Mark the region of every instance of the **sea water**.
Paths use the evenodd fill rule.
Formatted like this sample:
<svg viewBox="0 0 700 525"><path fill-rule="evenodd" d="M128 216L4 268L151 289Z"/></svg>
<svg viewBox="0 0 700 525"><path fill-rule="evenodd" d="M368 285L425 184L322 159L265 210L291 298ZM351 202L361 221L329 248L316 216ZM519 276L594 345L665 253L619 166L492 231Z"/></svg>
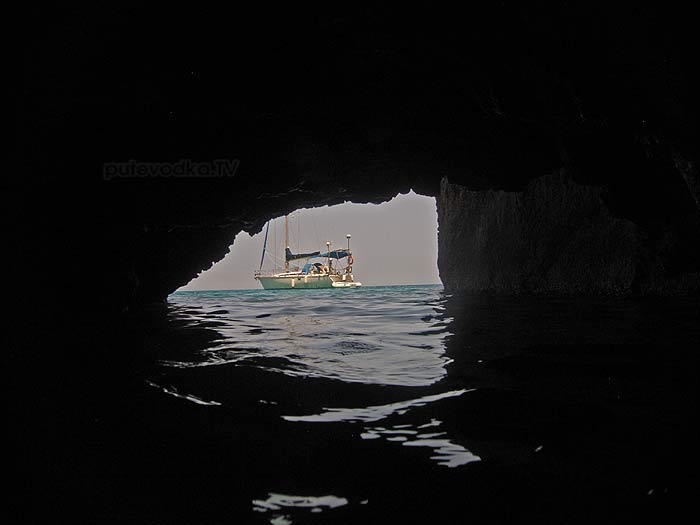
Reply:
<svg viewBox="0 0 700 525"><path fill-rule="evenodd" d="M51 451L30 447L37 471L51 472L41 499L53 509L79 501L76 517L99 523L400 523L506 523L525 520L565 523L666 517L691 492L696 445L692 425L697 406L698 303L696 299L614 299L484 298L445 293L441 286L366 287L354 289L174 292L161 307L132 312L115 329L91 337L78 365L66 362L71 350L55 357L74 379L57 372L47 379L56 395L42 398L43 414L36 433L54 444Z"/></svg>
<svg viewBox="0 0 700 525"><path fill-rule="evenodd" d="M169 320L180 332L207 330L211 336L201 348L189 346L183 351L164 351L145 383L161 393L214 412L240 411L243 397L247 411L255 411L256 431L280 441L266 455L266 462L280 451L286 451L268 485L252 495L249 506L253 513L273 523L289 523L324 512L330 521L342 506L345 513L357 507L370 508L377 504L372 471L383 466L373 464L376 455L395 448L398 456L412 457L417 469L455 469L481 460L434 415L433 407L470 393L470 389L446 381L448 366L453 360L446 355L445 339L452 319L445 313L445 297L441 285L381 286L335 290L259 290L176 292L169 297ZM326 479L318 489L310 489L303 477ZM333 462L350 460L353 468L332 466ZM250 473L258 484L261 474L254 469ZM255 378L239 385L243 375ZM363 449L371 449L365 458L360 457Z"/></svg>

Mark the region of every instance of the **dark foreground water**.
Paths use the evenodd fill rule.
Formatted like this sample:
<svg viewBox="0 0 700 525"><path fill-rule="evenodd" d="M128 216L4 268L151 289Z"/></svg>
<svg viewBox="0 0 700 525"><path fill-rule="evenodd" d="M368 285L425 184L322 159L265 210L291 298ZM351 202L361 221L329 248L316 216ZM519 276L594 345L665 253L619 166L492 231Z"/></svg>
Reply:
<svg viewBox="0 0 700 525"><path fill-rule="evenodd" d="M96 325L77 316L67 343L45 351L52 366L36 374L41 394L32 399L30 430L19 450L33 503L20 509L28 523L41 514L78 523L407 523L433 521L439 523L634 523L674 519L697 496L697 459L698 301L694 299L580 300L481 298L446 295L439 286L402 286L338 290L181 292L171 295L168 305Z"/></svg>

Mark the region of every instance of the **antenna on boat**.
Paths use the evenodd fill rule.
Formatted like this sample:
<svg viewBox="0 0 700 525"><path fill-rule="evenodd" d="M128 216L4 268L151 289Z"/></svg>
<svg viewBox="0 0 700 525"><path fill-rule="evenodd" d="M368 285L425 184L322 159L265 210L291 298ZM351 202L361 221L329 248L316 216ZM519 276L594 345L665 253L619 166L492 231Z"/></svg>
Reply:
<svg viewBox="0 0 700 525"><path fill-rule="evenodd" d="M350 244L351 234L346 234L348 248L348 252L350 252Z"/></svg>
<svg viewBox="0 0 700 525"><path fill-rule="evenodd" d="M330 250L331 242L329 241L326 242L327 250L327 265L330 272L330 268L331 260L330 262L331 257Z"/></svg>

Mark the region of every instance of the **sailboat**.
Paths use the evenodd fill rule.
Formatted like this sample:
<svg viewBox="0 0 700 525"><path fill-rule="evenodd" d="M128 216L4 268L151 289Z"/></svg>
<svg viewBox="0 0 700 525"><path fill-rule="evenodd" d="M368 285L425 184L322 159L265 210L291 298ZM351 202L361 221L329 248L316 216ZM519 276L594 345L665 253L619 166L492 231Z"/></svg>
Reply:
<svg viewBox="0 0 700 525"><path fill-rule="evenodd" d="M263 272L262 267L264 261L270 222L267 223L265 237L259 270L255 272L254 278L267 290L292 289L352 288L361 286L361 282L354 281L353 268L354 259L350 247L351 234L346 234L347 249L337 249L331 250L331 241L326 242L326 252L319 251L293 254L289 246L289 231L288 216L285 214L285 258L283 271L274 270L269 272ZM303 265L299 266L299 261L304 261ZM344 260L345 266L340 262Z"/></svg>

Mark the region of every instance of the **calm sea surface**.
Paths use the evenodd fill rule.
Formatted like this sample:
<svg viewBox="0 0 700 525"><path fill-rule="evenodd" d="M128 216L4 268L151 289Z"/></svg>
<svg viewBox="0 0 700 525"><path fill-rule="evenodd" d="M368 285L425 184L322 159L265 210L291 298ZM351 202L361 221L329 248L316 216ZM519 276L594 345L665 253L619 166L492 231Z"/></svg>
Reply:
<svg viewBox="0 0 700 525"><path fill-rule="evenodd" d="M445 355L444 339L450 319L444 315L441 286L394 286L390 287L368 287L352 290L268 291L264 290L183 292L171 294L172 314L190 325L214 327L220 338L203 352L187 356L183 359L163 361L164 366L184 368L206 366L231 366L254 367L270 373L283 374L297 378L325 378L339 381L379 385L428 386L444 378L449 360Z"/></svg>
<svg viewBox="0 0 700 525"><path fill-rule="evenodd" d="M510 523L592 523L664 520L692 499L697 481L697 349L700 345L697 299L610 299L478 298L445 294L440 286L391 286L345 290L235 291L179 292L171 295L166 306L134 313L110 328L87 327L76 320L75 338L85 350L61 350L43 380L46 392L37 402L34 435L51 446L28 445L28 472L43 472L48 490L34 489L45 509L62 509L72 500L74 521L96 523Z"/></svg>

